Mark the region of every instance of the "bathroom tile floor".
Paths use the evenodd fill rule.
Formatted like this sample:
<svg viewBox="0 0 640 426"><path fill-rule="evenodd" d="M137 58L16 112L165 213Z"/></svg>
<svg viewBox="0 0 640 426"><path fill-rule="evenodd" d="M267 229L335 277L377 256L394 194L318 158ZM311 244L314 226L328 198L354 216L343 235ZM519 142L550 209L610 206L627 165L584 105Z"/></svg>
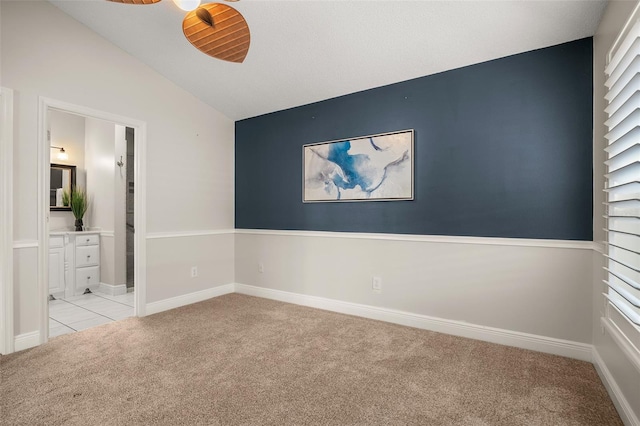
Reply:
<svg viewBox="0 0 640 426"><path fill-rule="evenodd" d="M94 293L49 301L49 339L65 334L71 333L92 327L134 316L134 293L130 292L123 295L113 296L97 292Z"/></svg>

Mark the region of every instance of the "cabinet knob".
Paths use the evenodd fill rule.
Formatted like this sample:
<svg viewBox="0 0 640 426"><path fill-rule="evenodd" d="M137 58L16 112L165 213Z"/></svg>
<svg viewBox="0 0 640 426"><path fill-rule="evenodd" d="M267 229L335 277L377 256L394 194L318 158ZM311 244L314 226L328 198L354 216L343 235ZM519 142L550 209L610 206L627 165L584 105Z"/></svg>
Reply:
<svg viewBox="0 0 640 426"><path fill-rule="evenodd" d="M91 256L92 255L87 255L87 259L89 259Z"/></svg>
<svg viewBox="0 0 640 426"><path fill-rule="evenodd" d="M92 276L87 276L87 281L89 281L91 277Z"/></svg>
<svg viewBox="0 0 640 426"><path fill-rule="evenodd" d="M91 240L88 238L87 237L86 242L89 242Z"/></svg>

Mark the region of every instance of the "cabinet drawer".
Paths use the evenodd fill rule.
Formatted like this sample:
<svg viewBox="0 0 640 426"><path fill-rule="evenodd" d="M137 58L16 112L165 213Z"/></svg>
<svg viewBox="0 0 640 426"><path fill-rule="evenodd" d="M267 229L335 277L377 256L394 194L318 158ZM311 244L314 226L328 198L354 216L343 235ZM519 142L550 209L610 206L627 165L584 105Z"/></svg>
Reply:
<svg viewBox="0 0 640 426"><path fill-rule="evenodd" d="M99 243L99 235L97 234L92 234L86 235L78 234L76 237L76 246L81 246L98 245Z"/></svg>
<svg viewBox="0 0 640 426"><path fill-rule="evenodd" d="M49 239L49 247L52 248L62 248L64 245L64 236L60 235L55 235L57 236L50 236Z"/></svg>
<svg viewBox="0 0 640 426"><path fill-rule="evenodd" d="M99 265L99 259L100 255L99 246L84 246L76 247L75 266L77 268L88 266Z"/></svg>
<svg viewBox="0 0 640 426"><path fill-rule="evenodd" d="M76 269L76 288L79 289L98 285L100 282L100 275L99 266L90 267L80 268Z"/></svg>

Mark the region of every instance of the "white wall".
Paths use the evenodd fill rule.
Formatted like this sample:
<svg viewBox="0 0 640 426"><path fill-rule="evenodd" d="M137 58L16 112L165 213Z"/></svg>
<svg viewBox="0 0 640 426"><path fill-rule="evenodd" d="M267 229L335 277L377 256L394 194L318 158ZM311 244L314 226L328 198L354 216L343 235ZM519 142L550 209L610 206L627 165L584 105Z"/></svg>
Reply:
<svg viewBox="0 0 640 426"><path fill-rule="evenodd" d="M605 67L606 55L638 2L634 1L610 1L594 37L594 69L593 73L594 87L594 241L602 241L606 238L603 230L605 223L602 216L605 214L603 189L605 184L605 154L603 150L606 145L605 135L607 131L605 125L606 115L604 111L606 104L604 99L605 91ZM592 286L593 310L592 320L593 326L593 333L592 342L613 380L636 417L640 419L640 372L633 366L610 336L603 331L600 324L600 319L604 314L604 298L602 293L607 291L602 281L605 277L603 272L604 258L601 253L594 253L593 265L594 277Z"/></svg>
<svg viewBox="0 0 640 426"><path fill-rule="evenodd" d="M247 230L236 236L236 279L238 283L402 311L582 343L591 343L591 296L590 292L592 252L587 243L585 249L537 247L520 246L433 242L324 237L309 233L271 235ZM383 283L382 294L372 292L372 276L382 277ZM264 273L258 271L258 263L264 263Z"/></svg>
<svg viewBox="0 0 640 426"><path fill-rule="evenodd" d="M15 137L14 146L14 240L33 243L37 240L38 218L37 122L38 97L42 96L147 122L147 233L190 232L233 228L233 149L234 125L232 121L45 1L1 1L0 6L0 36L2 85L14 90ZM147 303L161 300L166 293L185 294L198 290L205 283L214 284L231 280L227 267L222 269L202 267L197 283L187 274L194 261L213 265L221 263L216 256L224 251L226 263L233 252L233 240L210 236L181 238L179 259L161 240L147 240L147 273L151 278L147 284ZM37 246L17 250L14 279L15 297L15 335L37 331L39 326L38 309L33 272L37 257ZM171 261L183 273L167 276L156 272L157 266ZM213 240L216 252L200 253L202 238ZM38 31L24 31L25 28L38 28Z"/></svg>
<svg viewBox="0 0 640 426"><path fill-rule="evenodd" d="M112 233L114 229L114 199L115 151L116 127L114 123L87 117L85 126L86 132L86 152L85 156L86 168L86 189L89 202L89 206L85 216L84 225L93 228L97 228Z"/></svg>
<svg viewBox="0 0 640 426"><path fill-rule="evenodd" d="M107 284L114 285L123 283L116 283L116 266L115 258L116 250L114 236L115 212L115 197L116 167L115 162L116 128L121 126L116 126L114 123L92 118L86 118L86 154L85 158L87 179L85 187L89 202L89 206L83 222L85 227L96 228L103 232L101 236L100 265L100 282Z"/></svg>
<svg viewBox="0 0 640 426"><path fill-rule="evenodd" d="M49 110L49 119L51 135L50 145L54 146L63 147L68 155L68 160L57 159L58 149L50 149L50 162L59 164L74 165L80 170L77 176L77 182L84 183L85 129L85 117L56 110Z"/></svg>
<svg viewBox="0 0 640 426"><path fill-rule="evenodd" d="M153 302L177 297L186 293L205 290L234 282L234 236L231 232L211 235L191 236L179 236L163 237L159 235L148 240L149 274L147 278L149 282L153 282L155 291ZM198 267L198 276L191 279L190 274L192 265ZM188 282L183 279L189 275Z"/></svg>
<svg viewBox="0 0 640 426"><path fill-rule="evenodd" d="M76 165L76 184L85 187L85 181L84 159L85 153L85 121L84 117L55 110L49 112L49 118L51 137L50 145L54 146L63 147L68 155L68 160L57 159L58 149L50 149L50 162L57 164ZM51 230L72 229L74 225L74 215L69 211L50 211L50 222L49 226Z"/></svg>

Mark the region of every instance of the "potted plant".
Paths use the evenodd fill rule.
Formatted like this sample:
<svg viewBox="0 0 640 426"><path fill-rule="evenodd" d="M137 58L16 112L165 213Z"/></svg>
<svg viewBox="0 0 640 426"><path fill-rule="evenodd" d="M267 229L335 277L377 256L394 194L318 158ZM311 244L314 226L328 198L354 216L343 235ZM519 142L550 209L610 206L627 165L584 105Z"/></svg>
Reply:
<svg viewBox="0 0 640 426"><path fill-rule="evenodd" d="M70 200L71 208L75 218L75 231L83 231L83 217L86 212L88 205L87 195L85 190L79 187L74 187L71 192Z"/></svg>
<svg viewBox="0 0 640 426"><path fill-rule="evenodd" d="M66 207L70 207L70 195L69 191L65 190L64 190L62 194L62 198L63 206Z"/></svg>

